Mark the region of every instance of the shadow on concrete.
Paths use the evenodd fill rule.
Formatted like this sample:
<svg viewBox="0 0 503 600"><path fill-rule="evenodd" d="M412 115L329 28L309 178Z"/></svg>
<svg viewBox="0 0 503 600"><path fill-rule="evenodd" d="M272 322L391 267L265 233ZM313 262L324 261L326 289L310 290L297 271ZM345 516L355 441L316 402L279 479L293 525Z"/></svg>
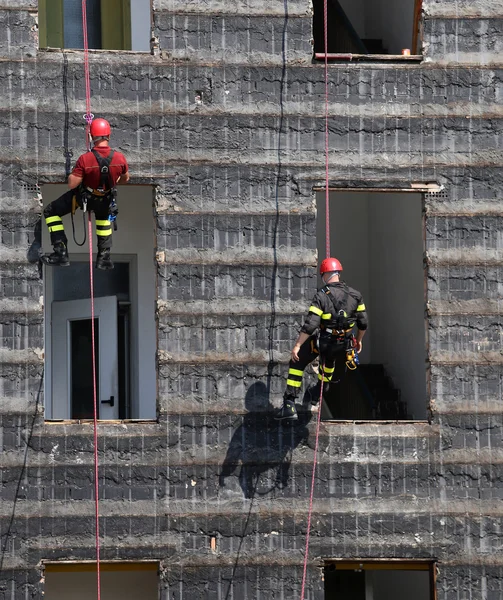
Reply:
<svg viewBox="0 0 503 600"><path fill-rule="evenodd" d="M249 387L245 397L245 407L248 411L241 424L234 433L221 469L219 480L220 487L226 487L226 479L237 472L240 486L246 499L252 499L257 495L263 496L285 488L288 484L289 474L293 451L297 446L308 439L309 433L307 426L313 415L306 405L297 405L299 420L288 422L274 420L276 409L270 404L267 386L262 382L258 382Z"/></svg>

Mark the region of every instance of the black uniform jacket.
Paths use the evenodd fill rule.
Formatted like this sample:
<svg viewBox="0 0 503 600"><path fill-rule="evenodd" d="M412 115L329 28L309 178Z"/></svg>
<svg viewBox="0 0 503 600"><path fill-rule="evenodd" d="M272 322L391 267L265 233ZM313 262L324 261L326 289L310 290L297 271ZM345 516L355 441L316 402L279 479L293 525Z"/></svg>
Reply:
<svg viewBox="0 0 503 600"><path fill-rule="evenodd" d="M368 325L366 309L361 293L342 282L337 282L325 286L316 292L301 331L311 335L319 328L323 331L328 328L349 330L356 324L359 330L366 330Z"/></svg>

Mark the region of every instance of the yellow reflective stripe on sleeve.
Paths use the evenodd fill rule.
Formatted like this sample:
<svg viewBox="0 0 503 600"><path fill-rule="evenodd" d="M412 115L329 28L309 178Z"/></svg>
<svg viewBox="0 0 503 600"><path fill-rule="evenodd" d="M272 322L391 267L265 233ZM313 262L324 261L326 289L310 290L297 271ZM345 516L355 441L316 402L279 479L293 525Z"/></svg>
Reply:
<svg viewBox="0 0 503 600"><path fill-rule="evenodd" d="M110 221L108 219L106 220L98 220L98 219L95 222L97 227L98 226L108 226L110 225Z"/></svg>
<svg viewBox="0 0 503 600"><path fill-rule="evenodd" d="M333 374L325 374L325 376L324 376L320 373L318 373L318 380L327 382L331 381L332 375Z"/></svg>
<svg viewBox="0 0 503 600"><path fill-rule="evenodd" d="M111 229L101 230L96 230L96 235L99 236L107 236L112 235L112 229L110 228Z"/></svg>
<svg viewBox="0 0 503 600"><path fill-rule="evenodd" d="M357 312L364 311L366 310L365 304L359 304L357 308Z"/></svg>
<svg viewBox="0 0 503 600"><path fill-rule="evenodd" d="M302 377L303 375L303 371L301 370L290 368L289 371L289 375L294 375Z"/></svg>
<svg viewBox="0 0 503 600"><path fill-rule="evenodd" d="M52 217L47 217L45 220L47 225L48 225L55 222L62 222L62 220L60 216L50 216Z"/></svg>
<svg viewBox="0 0 503 600"><path fill-rule="evenodd" d="M298 381L287 379L287 385L294 387L301 387L302 383L301 381Z"/></svg>
<svg viewBox="0 0 503 600"><path fill-rule="evenodd" d="M327 320L331 319L332 316L331 313L322 313L321 317L323 320Z"/></svg>
<svg viewBox="0 0 503 600"><path fill-rule="evenodd" d="M320 309L314 306L310 306L309 308L309 312L311 312L319 316L321 316L323 313L324 312Z"/></svg>
<svg viewBox="0 0 503 600"><path fill-rule="evenodd" d="M49 231L50 233L58 231L63 231L64 229L64 228L63 224L59 224L61 225L57 225L51 226L49 227Z"/></svg>
<svg viewBox="0 0 503 600"><path fill-rule="evenodd" d="M331 368L324 367L323 369L325 373L333 373L335 369L335 367Z"/></svg>

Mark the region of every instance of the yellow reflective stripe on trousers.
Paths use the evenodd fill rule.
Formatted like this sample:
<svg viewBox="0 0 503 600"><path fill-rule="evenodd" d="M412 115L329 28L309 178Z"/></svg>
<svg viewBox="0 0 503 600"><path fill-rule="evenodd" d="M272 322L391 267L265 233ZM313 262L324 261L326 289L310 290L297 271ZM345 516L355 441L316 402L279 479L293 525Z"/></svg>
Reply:
<svg viewBox="0 0 503 600"><path fill-rule="evenodd" d="M321 318L325 320L327 320L331 319L332 316L331 313L322 313Z"/></svg>
<svg viewBox="0 0 503 600"><path fill-rule="evenodd" d="M110 222L107 218L107 220L100 220L96 219L95 224L96 222L96 226L110 226Z"/></svg>
<svg viewBox="0 0 503 600"><path fill-rule="evenodd" d="M364 311L366 310L365 304L361 304L356 308L357 312Z"/></svg>
<svg viewBox="0 0 503 600"><path fill-rule="evenodd" d="M101 230L96 229L96 235L99 236L107 236L112 235L112 229L110 228L111 229Z"/></svg>
<svg viewBox="0 0 503 600"><path fill-rule="evenodd" d="M310 306L309 308L309 312L311 312L319 316L321 316L323 313L324 312L320 309L314 306Z"/></svg>
<svg viewBox="0 0 503 600"><path fill-rule="evenodd" d="M335 367L331 368L323 367L324 372L327 373L333 373L335 369Z"/></svg>
<svg viewBox="0 0 503 600"><path fill-rule="evenodd" d="M59 225L49 226L49 228L48 228L50 233L58 231L63 231L64 229L63 223Z"/></svg>
<svg viewBox="0 0 503 600"><path fill-rule="evenodd" d="M301 370L290 368L289 371L289 375L294 375L302 377L303 375L303 371Z"/></svg>
<svg viewBox="0 0 503 600"><path fill-rule="evenodd" d="M287 379L287 385L294 387L301 387L302 383L301 381L298 381Z"/></svg>
<svg viewBox="0 0 503 600"><path fill-rule="evenodd" d="M331 380L333 373L327 374L329 373L325 373L324 377L322 373L318 373L318 380L322 381L331 381Z"/></svg>
<svg viewBox="0 0 503 600"><path fill-rule="evenodd" d="M62 222L62 220L60 216L50 216L52 217L47 217L45 220L47 225L57 222Z"/></svg>

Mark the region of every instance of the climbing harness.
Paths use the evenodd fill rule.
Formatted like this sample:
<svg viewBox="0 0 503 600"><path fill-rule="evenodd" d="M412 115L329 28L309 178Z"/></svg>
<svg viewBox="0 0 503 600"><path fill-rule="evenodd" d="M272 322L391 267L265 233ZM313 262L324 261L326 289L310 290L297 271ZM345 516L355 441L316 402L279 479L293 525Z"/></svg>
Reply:
<svg viewBox="0 0 503 600"><path fill-rule="evenodd" d="M329 97L328 74L328 0L324 0L324 39L325 61L324 76L325 74L325 208L326 212L325 216L326 222L326 258L330 257L330 224L329 201ZM322 406L324 381L324 363L320 389L320 398L318 408L318 417L317 421L313 464L309 505L306 539L300 600L305 600L305 594L307 574L307 568L309 556L309 546L312 516L318 448Z"/></svg>

